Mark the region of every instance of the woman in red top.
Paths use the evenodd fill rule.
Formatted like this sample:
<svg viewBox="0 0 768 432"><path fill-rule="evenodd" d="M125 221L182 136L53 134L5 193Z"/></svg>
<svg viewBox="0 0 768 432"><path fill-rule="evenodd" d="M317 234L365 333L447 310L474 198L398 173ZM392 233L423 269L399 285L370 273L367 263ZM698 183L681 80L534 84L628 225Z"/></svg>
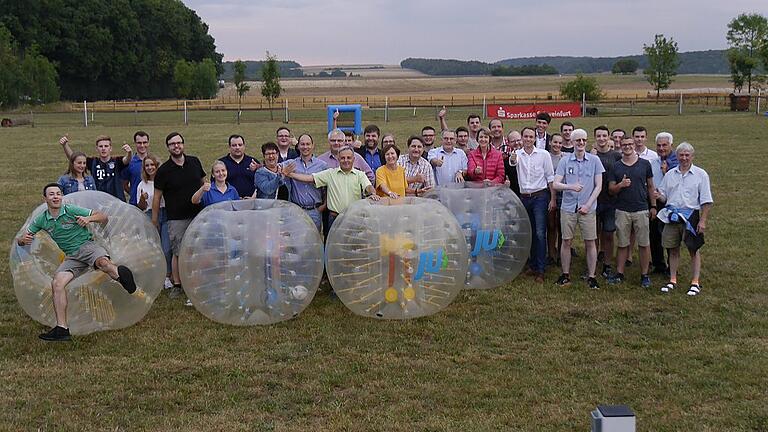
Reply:
<svg viewBox="0 0 768 432"><path fill-rule="evenodd" d="M489 130L485 128L481 128L478 132L477 139L479 146L468 153L468 167L467 174L470 180L475 181L483 181L487 183L502 184L505 182L505 175L503 157L502 153L494 148L490 144L490 134Z"/></svg>

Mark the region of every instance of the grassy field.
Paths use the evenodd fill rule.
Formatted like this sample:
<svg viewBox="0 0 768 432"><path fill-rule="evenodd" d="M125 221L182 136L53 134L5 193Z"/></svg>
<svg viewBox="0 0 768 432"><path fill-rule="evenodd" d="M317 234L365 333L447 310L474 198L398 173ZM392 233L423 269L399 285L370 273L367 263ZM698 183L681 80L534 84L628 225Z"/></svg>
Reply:
<svg viewBox="0 0 768 432"><path fill-rule="evenodd" d="M765 249L768 193L762 175L768 119L745 113L682 116L577 119L576 125L590 129L606 120L610 128L645 125L652 134L665 129L696 146L696 163L710 172L716 202L707 233L701 296L689 299L683 290L664 297L657 291L663 280L655 277L653 290L637 289L637 265L627 273L632 284L592 291L579 282L564 290L552 285L560 271L550 268L545 286L523 277L493 291L464 291L446 311L431 317L405 322L383 322L357 317L322 292L297 319L268 327L238 328L215 324L179 302L160 297L143 321L128 329L79 337L70 344L45 344L36 338L43 327L27 317L16 302L7 261L0 262L0 430L347 430L351 431L480 430L560 431L589 429L589 412L598 404L627 404L637 412L639 431L768 431L768 295L762 284L768 279ZM0 141L5 152L0 173L3 203L0 209L0 231L7 245L40 198L40 185L57 178L67 167L56 138L67 132L74 147L92 153L94 136L107 132L119 145L137 129L131 114L86 129L69 122L0 130ZM200 156L206 166L226 152L226 137L232 133L243 133L253 154L261 143L273 137L277 122L178 125L176 121L148 118L138 123L151 134L153 150L164 156L163 136L176 128L185 135L188 153ZM416 118L402 115L381 129L395 132L399 143L426 124L437 125L431 113L419 112ZM322 143L324 119L308 116L291 125L295 132L309 131ZM453 127L463 123L464 111L449 114ZM688 281L688 259L683 259L681 282ZM584 265L582 252L572 271L579 274ZM511 122L506 126L519 128L524 122Z"/></svg>

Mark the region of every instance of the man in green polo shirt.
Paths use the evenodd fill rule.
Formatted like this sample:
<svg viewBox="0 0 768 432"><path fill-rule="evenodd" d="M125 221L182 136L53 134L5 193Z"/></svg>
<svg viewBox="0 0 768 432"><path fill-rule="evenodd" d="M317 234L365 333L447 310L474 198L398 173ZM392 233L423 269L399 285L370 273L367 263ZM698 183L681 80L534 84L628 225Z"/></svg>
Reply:
<svg viewBox="0 0 768 432"><path fill-rule="evenodd" d="M63 193L59 185L51 182L43 188L43 196L48 209L32 221L24 234L17 239L17 245L22 246L31 244L36 233L42 230L46 231L66 256L56 271L52 281L53 299L57 325L49 331L40 335L41 339L48 341L68 341L70 337L66 316L67 301L65 288L69 282L92 268L102 271L121 284L128 293L133 294L137 290L131 270L124 266L117 266L111 261L107 251L92 240L92 233L87 229L87 225L92 222L106 224L108 219L106 214L68 204L62 204Z"/></svg>
<svg viewBox="0 0 768 432"><path fill-rule="evenodd" d="M342 147L337 154L339 162L339 168L330 168L310 175L293 172L289 174L289 178L308 183L314 183L315 187L327 187L327 207L330 212L329 225L332 225L336 217L341 213L353 202L362 198L363 193L375 202L381 198L376 194L374 189L365 173L359 170L353 169L355 158L355 151L350 147Z"/></svg>

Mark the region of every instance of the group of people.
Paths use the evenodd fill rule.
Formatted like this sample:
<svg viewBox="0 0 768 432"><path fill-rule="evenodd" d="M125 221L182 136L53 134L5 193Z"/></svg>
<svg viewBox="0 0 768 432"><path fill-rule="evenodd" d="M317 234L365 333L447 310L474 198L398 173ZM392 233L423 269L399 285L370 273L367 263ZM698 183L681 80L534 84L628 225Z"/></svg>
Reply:
<svg viewBox="0 0 768 432"><path fill-rule="evenodd" d="M559 264L562 271L555 283L560 286L571 285L570 265L576 231L584 239L587 268L584 278L590 288L599 288L597 269L602 262L602 275L611 285L625 282L624 269L632 263L634 244L638 245L642 287L651 286L650 271L669 276L661 291L668 292L677 286L677 273L681 244L685 244L691 254L692 278L688 295L700 293L701 246L712 202L708 173L693 164L694 147L684 142L673 151L673 136L666 132L656 134L656 152L646 146L648 131L640 125L629 134L622 129L594 128L592 148L588 150L588 133L567 120L561 124L559 133L550 133L551 115L539 112L533 125L505 133L502 119L492 118L485 129L478 115L469 115L466 126L450 129L445 108L438 113L440 145L436 144L437 130L425 125L420 134L407 137L402 154L393 134L383 134L375 124L366 126L361 143L351 133L334 128L327 134L329 151L316 156L314 138L305 132L296 138L285 125L277 129L275 141L261 145L262 161L246 153L245 137L235 134L228 137L228 153L214 162L208 177L199 158L186 154L184 137L176 131L167 135L164 142L170 157L163 162L149 151L149 134L138 130L133 137L135 151L128 145L122 146L123 156L113 156L110 136L96 137L96 157L72 150L66 136L58 140L69 161L68 172L44 190L48 222L64 212L89 219L76 219L80 227L104 217L60 205L61 196L75 191L96 190L106 192L143 210L159 229L167 268L166 286L172 299L184 295L178 268L179 247L187 227L202 208L221 201L256 198L289 200L303 209L325 237L337 216L356 200L420 196L438 186L467 181L509 186L519 197L530 217L533 239L526 274L543 284L546 267ZM117 279L123 276L98 257L84 261L65 250L68 256L109 273ZM63 266L66 277L54 277L54 292L73 279L75 272ZM18 243L26 244L43 225L38 222ZM58 192L59 208L47 197L50 191ZM614 255L614 234L617 251Z"/></svg>

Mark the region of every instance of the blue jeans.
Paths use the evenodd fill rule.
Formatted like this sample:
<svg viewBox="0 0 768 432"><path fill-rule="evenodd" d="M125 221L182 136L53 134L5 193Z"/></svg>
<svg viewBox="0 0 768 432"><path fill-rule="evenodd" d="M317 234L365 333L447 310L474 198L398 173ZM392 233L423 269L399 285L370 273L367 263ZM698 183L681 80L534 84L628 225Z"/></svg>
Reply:
<svg viewBox="0 0 768 432"><path fill-rule="evenodd" d="M165 258L167 270L167 274L171 275L171 261L172 257L170 239L168 229L166 208L162 207L159 214L159 231L161 242L161 247ZM151 219L152 217L152 212L150 209L144 213Z"/></svg>
<svg viewBox="0 0 768 432"><path fill-rule="evenodd" d="M322 226L322 217L320 212L316 209L304 209L304 210L314 223L321 234L323 233Z"/></svg>
<svg viewBox="0 0 768 432"><path fill-rule="evenodd" d="M550 197L548 192L532 197L520 197L523 204L527 211L531 223L532 239L529 263L531 269L535 272L540 273L544 273L546 263L547 243L546 233L547 225L548 204Z"/></svg>

